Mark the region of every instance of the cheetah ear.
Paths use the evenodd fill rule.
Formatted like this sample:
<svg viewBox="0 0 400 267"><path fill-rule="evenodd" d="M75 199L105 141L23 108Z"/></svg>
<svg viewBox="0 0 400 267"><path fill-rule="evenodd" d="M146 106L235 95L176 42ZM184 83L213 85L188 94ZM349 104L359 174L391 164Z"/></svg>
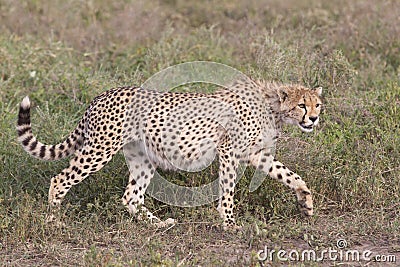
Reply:
<svg viewBox="0 0 400 267"><path fill-rule="evenodd" d="M280 99L280 102L283 103L288 99L288 93L286 89L287 88L279 88L277 91L277 93Z"/></svg>
<svg viewBox="0 0 400 267"><path fill-rule="evenodd" d="M320 96L322 95L322 89L324 88L321 87L317 87L319 88L315 88L315 91L319 97Z"/></svg>

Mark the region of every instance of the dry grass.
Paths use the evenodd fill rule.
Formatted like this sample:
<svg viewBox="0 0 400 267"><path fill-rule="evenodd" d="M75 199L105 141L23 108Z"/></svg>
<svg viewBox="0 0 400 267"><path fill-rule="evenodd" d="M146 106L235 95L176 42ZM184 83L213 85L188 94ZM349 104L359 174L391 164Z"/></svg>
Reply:
<svg viewBox="0 0 400 267"><path fill-rule="evenodd" d="M400 129L400 41L400 5L395 1L320 1L316 0L244 1L116 1L0 1L0 191L0 264L6 266L161 266L188 266L261 265L256 256L257 251L267 246L273 248L322 249L335 246L337 238L345 238L352 249L370 249L375 253L399 255ZM286 82L300 82L310 86L323 85L325 107L320 128L307 136L288 126L279 143L278 158L305 178L315 195L316 215L310 219L300 218L293 196L282 186L267 179L259 190L248 193L248 179L241 179L237 195L237 216L244 229L238 235L220 231L217 212L210 206L183 209L168 206L148 198L148 206L161 217L175 217L181 223L172 228L159 230L129 217L120 203L128 173L121 154L101 171L71 190L62 209L60 226L46 224L47 190L50 178L61 170L68 162L40 162L26 155L16 141L15 124L18 102L28 93L35 106L32 120L38 138L48 143L57 143L74 127L91 99L100 92L117 85L140 84L157 71L174 64L195 60L208 60L228 64L256 78ZM172 180L181 183L183 178L199 182L198 175L169 175ZM324 265L342 264L326 261ZM305 266L320 264L309 262ZM209 179L215 174L210 170ZM274 261L273 266L282 264Z"/></svg>

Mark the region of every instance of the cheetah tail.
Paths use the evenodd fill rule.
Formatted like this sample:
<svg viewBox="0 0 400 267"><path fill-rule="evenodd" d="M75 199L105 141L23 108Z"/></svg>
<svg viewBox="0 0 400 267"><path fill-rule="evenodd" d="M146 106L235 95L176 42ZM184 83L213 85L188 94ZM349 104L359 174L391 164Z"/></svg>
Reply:
<svg viewBox="0 0 400 267"><path fill-rule="evenodd" d="M21 103L18 116L17 128L18 136L18 140L22 145L25 151L26 151L31 155L39 159L52 161L64 158L70 155L77 149L82 146L83 142L83 138L84 120L82 119L75 130L71 132L69 136L62 142L58 144L54 145L46 145L38 141L32 132L30 117L30 101L28 96L26 96Z"/></svg>

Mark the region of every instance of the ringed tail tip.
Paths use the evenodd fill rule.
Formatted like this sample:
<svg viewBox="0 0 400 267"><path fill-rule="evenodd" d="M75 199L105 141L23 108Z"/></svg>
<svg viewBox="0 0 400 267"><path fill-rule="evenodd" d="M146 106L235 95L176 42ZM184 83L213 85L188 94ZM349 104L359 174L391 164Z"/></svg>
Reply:
<svg viewBox="0 0 400 267"><path fill-rule="evenodd" d="M26 96L22 101L20 105L17 124L19 126L30 125L30 101L28 96Z"/></svg>

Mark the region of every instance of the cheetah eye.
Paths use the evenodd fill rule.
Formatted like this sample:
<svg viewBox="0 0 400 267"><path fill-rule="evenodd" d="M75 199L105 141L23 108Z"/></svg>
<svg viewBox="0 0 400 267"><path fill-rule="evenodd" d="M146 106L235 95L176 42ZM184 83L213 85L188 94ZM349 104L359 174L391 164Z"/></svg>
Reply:
<svg viewBox="0 0 400 267"><path fill-rule="evenodd" d="M304 109L306 107L305 104L299 104L298 107L302 109Z"/></svg>
<svg viewBox="0 0 400 267"><path fill-rule="evenodd" d="M316 104L315 108L316 107L317 108L321 106L321 104Z"/></svg>

